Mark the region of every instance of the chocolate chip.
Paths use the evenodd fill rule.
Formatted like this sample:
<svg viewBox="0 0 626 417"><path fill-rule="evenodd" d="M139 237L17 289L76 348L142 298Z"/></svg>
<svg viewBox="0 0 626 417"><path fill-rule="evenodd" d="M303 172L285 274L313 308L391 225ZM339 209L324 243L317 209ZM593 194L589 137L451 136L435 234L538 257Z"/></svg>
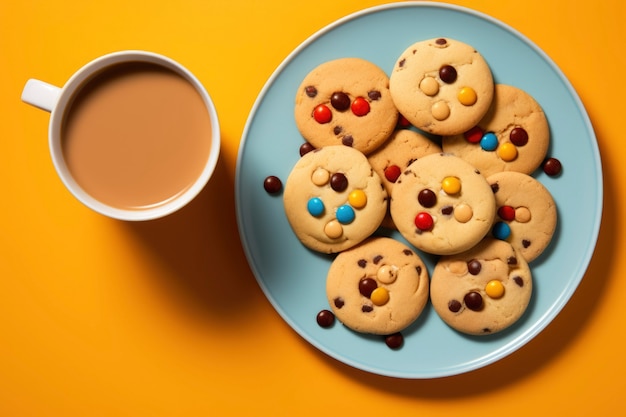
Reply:
<svg viewBox="0 0 626 417"><path fill-rule="evenodd" d="M305 142L300 146L299 151L300 156L303 156L309 152L315 150L315 147L311 144L309 142Z"/></svg>
<svg viewBox="0 0 626 417"><path fill-rule="evenodd" d="M333 190L337 192L341 192L345 190L348 186L348 180L346 176L342 173L333 173L330 179L330 185Z"/></svg>
<svg viewBox="0 0 626 417"><path fill-rule="evenodd" d="M305 88L305 92L308 97L312 98L316 97L317 93L317 89L313 86L308 86L306 87Z"/></svg>
<svg viewBox="0 0 626 417"><path fill-rule="evenodd" d="M524 239L523 241L522 239L522 244L524 248L528 248L531 244L531 241L529 240Z"/></svg>
<svg viewBox="0 0 626 417"><path fill-rule="evenodd" d="M370 305L363 305L362 308L362 312L366 313L369 312L373 311L373 307Z"/></svg>
<svg viewBox="0 0 626 417"><path fill-rule="evenodd" d="M336 135L340 135L343 130L342 126L341 126L338 125L333 128L333 133Z"/></svg>
<svg viewBox="0 0 626 417"><path fill-rule="evenodd" d="M353 145L353 138L351 135L347 135L342 138L342 144L346 146L352 147Z"/></svg>
<svg viewBox="0 0 626 417"><path fill-rule="evenodd" d="M417 266L416 269L417 274L420 275L421 275L422 271L422 267L421 266Z"/></svg>
<svg viewBox="0 0 626 417"><path fill-rule="evenodd" d="M317 322L320 327L327 328L333 325L335 321L335 317L333 313L331 311L327 310L321 310L316 317Z"/></svg>
<svg viewBox="0 0 626 417"><path fill-rule="evenodd" d="M400 66L398 67L403 67L406 61L406 59L401 59L403 60L400 60L398 64Z"/></svg>
<svg viewBox="0 0 626 417"><path fill-rule="evenodd" d="M507 264L510 265L517 265L517 261L516 257L512 256L507 258Z"/></svg>
<svg viewBox="0 0 626 417"><path fill-rule="evenodd" d="M341 309L345 304L345 303L343 299L344 298L338 297L333 300L335 307L338 307L336 308Z"/></svg>
<svg viewBox="0 0 626 417"><path fill-rule="evenodd" d="M524 286L524 282L522 278L518 276L515 276L513 279L513 280L518 286L522 287Z"/></svg>
<svg viewBox="0 0 626 417"><path fill-rule="evenodd" d="M415 253L409 249L404 249L403 252L404 255L409 256L411 256Z"/></svg>
<svg viewBox="0 0 626 417"><path fill-rule="evenodd" d="M380 91L373 90L368 92L368 98L374 101L378 100L381 98L381 94Z"/></svg>
<svg viewBox="0 0 626 417"><path fill-rule="evenodd" d="M373 258L373 262L376 266L383 258L383 256L382 255L378 255Z"/></svg>
<svg viewBox="0 0 626 417"><path fill-rule="evenodd" d="M456 313L457 312L461 310L462 304L457 300L453 299L448 302L448 309L452 312Z"/></svg>
<svg viewBox="0 0 626 417"><path fill-rule="evenodd" d="M266 177L264 181L264 187L265 191L271 194L275 194L281 191L282 189L282 183L280 179L277 177L272 175L267 177Z"/></svg>
<svg viewBox="0 0 626 417"><path fill-rule="evenodd" d="M495 194L496 193L499 191L499 185L496 181L496 183L492 184L491 185L492 192Z"/></svg>
<svg viewBox="0 0 626 417"><path fill-rule="evenodd" d="M403 339L404 341L403 335L398 332L393 334L385 336L385 342L388 347L392 349L396 349L400 348L403 344Z"/></svg>
<svg viewBox="0 0 626 417"><path fill-rule="evenodd" d="M350 106L351 102L349 96L342 92L336 92L332 94L331 99L331 104L335 109L339 111L343 111L347 110Z"/></svg>
<svg viewBox="0 0 626 417"><path fill-rule="evenodd" d="M443 207L442 206L441 213L445 215L449 215L453 213L453 206L448 205Z"/></svg>
<svg viewBox="0 0 626 417"><path fill-rule="evenodd" d="M436 39L435 43L438 45L445 45L447 42L448 41L444 38L440 38Z"/></svg>
<svg viewBox="0 0 626 417"><path fill-rule="evenodd" d="M367 261L364 259L359 259L357 262L358 266L362 268L365 268L367 264Z"/></svg>
<svg viewBox="0 0 626 417"><path fill-rule="evenodd" d="M476 259L472 259L467 263L468 271L471 275L478 275L480 272L482 267L481 263L477 260Z"/></svg>

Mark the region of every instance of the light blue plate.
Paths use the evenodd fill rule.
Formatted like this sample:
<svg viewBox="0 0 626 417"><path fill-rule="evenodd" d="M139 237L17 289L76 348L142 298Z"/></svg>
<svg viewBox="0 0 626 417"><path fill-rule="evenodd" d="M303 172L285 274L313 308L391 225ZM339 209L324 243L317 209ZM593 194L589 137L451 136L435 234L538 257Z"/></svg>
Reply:
<svg viewBox="0 0 626 417"><path fill-rule="evenodd" d="M344 18L319 31L294 50L277 69L260 93L247 122L239 149L235 190L238 225L246 256L259 284L270 302L286 322L309 343L341 362L372 373L402 378L432 378L458 374L479 368L505 357L528 342L551 322L572 296L585 272L593 252L599 230L602 207L602 174L600 157L594 133L585 110L572 86L552 61L523 35L491 17L460 7L425 2L408 2L367 9ZM559 222L556 233L549 250L531 264L535 291L525 316L511 328L492 336L468 337L455 332L443 323L429 305L417 322L404 331L405 343L400 350L390 350L380 338L357 334L338 323L328 330L316 324L316 314L329 306L325 297L325 278L332 258L311 251L302 246L291 230L284 212L281 195L271 196L263 189L263 180L270 175L276 175L284 182L299 157L299 147L303 141L293 121L294 98L300 82L311 69L328 60L351 56L371 60L390 74L399 54L413 42L434 37L456 38L474 46L490 64L496 82L516 86L530 93L542 106L550 122L552 138L549 154L562 162L564 169L559 177L550 177L539 171L536 176L552 193L558 206ZM427 264L432 273L433 257L425 257Z"/></svg>

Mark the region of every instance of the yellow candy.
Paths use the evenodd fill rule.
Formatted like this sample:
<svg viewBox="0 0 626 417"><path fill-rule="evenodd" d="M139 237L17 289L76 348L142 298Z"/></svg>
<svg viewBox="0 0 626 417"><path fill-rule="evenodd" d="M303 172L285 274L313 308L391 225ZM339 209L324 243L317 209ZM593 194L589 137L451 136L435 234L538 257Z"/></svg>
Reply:
<svg viewBox="0 0 626 417"><path fill-rule="evenodd" d="M389 301L389 294L387 290L383 287L378 287L371 293L370 298L373 303L378 306L381 306L385 304Z"/></svg>
<svg viewBox="0 0 626 417"><path fill-rule="evenodd" d="M365 207L365 206L367 202L367 197L364 191L360 190L354 190L349 194L348 199L350 205L355 208L359 209Z"/></svg>
<svg viewBox="0 0 626 417"><path fill-rule="evenodd" d="M453 195L459 193L461 189L461 183L458 177L445 177L442 182L442 188L444 192L449 195Z"/></svg>
<svg viewBox="0 0 626 417"><path fill-rule="evenodd" d="M504 294L505 289L502 283L498 280L492 280L487 283L487 284L485 288L485 291L487 295L491 298L498 299L496 298L501 298Z"/></svg>
<svg viewBox="0 0 626 417"><path fill-rule="evenodd" d="M511 143L508 142L501 144L498 148L497 152L499 157L503 160L507 162L513 161L517 158L518 152L516 146Z"/></svg>
<svg viewBox="0 0 626 417"><path fill-rule="evenodd" d="M470 87L464 87L459 90L458 95L457 97L460 103L466 106L470 106L476 103L477 99L477 95L475 91Z"/></svg>

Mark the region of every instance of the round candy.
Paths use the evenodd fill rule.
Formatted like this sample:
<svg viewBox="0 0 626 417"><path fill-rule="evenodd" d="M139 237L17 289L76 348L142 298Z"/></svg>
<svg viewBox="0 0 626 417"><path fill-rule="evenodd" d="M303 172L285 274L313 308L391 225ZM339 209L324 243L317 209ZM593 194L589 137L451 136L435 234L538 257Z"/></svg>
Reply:
<svg viewBox="0 0 626 417"><path fill-rule="evenodd" d="M321 104L316 107L315 108L313 112L313 116L316 121L321 124L329 123L332 119L332 113L330 109L325 105Z"/></svg>
<svg viewBox="0 0 626 417"><path fill-rule="evenodd" d="M425 212L419 212L415 218L415 225L418 229L422 231L426 231L431 230L434 224L434 221L431 215Z"/></svg>
<svg viewBox="0 0 626 417"><path fill-rule="evenodd" d="M377 279L382 283L386 284L390 284L394 282L397 278L398 272L398 267L394 265L383 265L378 269L377 274Z"/></svg>
<svg viewBox="0 0 626 417"><path fill-rule="evenodd" d="M332 189L337 192L341 192L345 190L347 188L348 184L348 180L346 176L342 173L333 173L330 179L330 184Z"/></svg>
<svg viewBox="0 0 626 417"><path fill-rule="evenodd" d="M499 157L503 160L507 162L513 161L517 158L518 154L517 148L514 144L506 142L499 146L497 152Z"/></svg>
<svg viewBox="0 0 626 417"><path fill-rule="evenodd" d="M402 333L398 332L393 334L392 334L385 337L385 342L388 347L392 349L396 349L400 348L403 344L403 338Z"/></svg>
<svg viewBox="0 0 626 417"><path fill-rule="evenodd" d="M516 209L510 206L506 205L498 208L497 213L499 217L506 221L510 221L514 220L516 216Z"/></svg>
<svg viewBox="0 0 626 417"><path fill-rule="evenodd" d="M323 214L325 209L323 201L319 198L317 197L313 197L308 201L307 205L307 209L308 211L312 216L317 217Z"/></svg>
<svg viewBox="0 0 626 417"><path fill-rule="evenodd" d="M325 169L320 167L315 170L312 175L311 179L314 184L318 186L322 186L328 183L330 177L330 173Z"/></svg>
<svg viewBox="0 0 626 417"><path fill-rule="evenodd" d="M483 301L482 296L477 292L473 291L468 293L464 296L464 302L467 308L473 311L479 311L482 309L483 305Z"/></svg>
<svg viewBox="0 0 626 417"><path fill-rule="evenodd" d="M331 104L336 110L341 111L347 110L350 106L350 99L348 95L342 92L335 92L331 97Z"/></svg>
<svg viewBox="0 0 626 417"><path fill-rule="evenodd" d="M562 167L561 163L558 159L554 158L549 158L544 162L543 166L543 170L547 175L551 176L555 176L561 173Z"/></svg>
<svg viewBox="0 0 626 417"><path fill-rule="evenodd" d="M492 151L496 149L498 145L498 140L496 135L492 132L488 132L483 135L483 136L480 141L480 145L483 150L488 151Z"/></svg>
<svg viewBox="0 0 626 417"><path fill-rule="evenodd" d="M485 291L487 295L491 298L495 299L500 298L504 295L505 288L501 281L497 280L491 280L486 284Z"/></svg>
<svg viewBox="0 0 626 417"><path fill-rule="evenodd" d="M477 99L477 95L475 91L475 90L470 87L463 87L459 92L457 97L460 103L466 106L470 106L476 103Z"/></svg>
<svg viewBox="0 0 626 417"><path fill-rule="evenodd" d="M520 127L515 127L517 128L512 129L509 135L509 138L512 143L517 146L523 146L527 144L528 140L528 134L526 130Z"/></svg>
<svg viewBox="0 0 626 417"><path fill-rule="evenodd" d="M389 300L389 292L383 287L377 287L376 289L371 292L370 298L375 305L380 306L385 305Z"/></svg>
<svg viewBox="0 0 626 417"><path fill-rule="evenodd" d="M315 149L313 145L308 142L305 142L300 146L299 151L300 156L303 156L308 153L314 150Z"/></svg>
<svg viewBox="0 0 626 417"><path fill-rule="evenodd" d="M425 94L429 96L433 96L437 94L439 91L439 84L437 81L434 77L427 76L420 82L419 87L421 91Z"/></svg>
<svg viewBox="0 0 626 417"><path fill-rule="evenodd" d="M493 227L492 229L492 233L494 237L501 240L505 240L510 236L511 232L510 226L506 223L502 222L496 222Z"/></svg>
<svg viewBox="0 0 626 417"><path fill-rule="evenodd" d="M472 219L473 216L473 212L472 207L466 204L460 204L454 208L454 216L457 221L461 223L466 223Z"/></svg>
<svg viewBox="0 0 626 417"><path fill-rule="evenodd" d="M364 191L360 190L354 190L349 194L348 199L350 205L355 208L359 209L365 207L365 206L367 202L367 196Z"/></svg>
<svg viewBox="0 0 626 417"><path fill-rule="evenodd" d="M371 278L364 278L359 281L359 293L365 297L370 298L370 297L372 293L378 286L375 280Z"/></svg>
<svg viewBox="0 0 626 417"><path fill-rule="evenodd" d="M396 182L398 178L401 174L401 170L399 166L395 165L391 165L384 169L384 173L385 177L389 182L394 183Z"/></svg>
<svg viewBox="0 0 626 417"><path fill-rule="evenodd" d="M317 322L320 327L327 328L333 325L335 321L335 316L331 311L327 310L321 310L316 317Z"/></svg>
<svg viewBox="0 0 626 417"><path fill-rule="evenodd" d="M442 182L442 188L444 192L449 195L453 195L459 193L461 189L461 183L459 179L460 178L450 176L449 177L445 177Z"/></svg>
<svg viewBox="0 0 626 417"><path fill-rule="evenodd" d="M450 115L450 109L447 103L443 101L438 101L433 104L431 108L431 112L433 117L437 120L441 121L447 119Z"/></svg>
<svg viewBox="0 0 626 417"><path fill-rule="evenodd" d="M369 113L370 109L370 106L368 101L362 97L357 97L353 102L351 106L351 109L354 114L359 117L364 116Z"/></svg>
<svg viewBox="0 0 626 417"><path fill-rule="evenodd" d="M268 193L273 194L280 192L282 188L282 183L280 179L278 177L274 176L268 176L264 181L264 188Z"/></svg>
<svg viewBox="0 0 626 417"><path fill-rule="evenodd" d="M336 220L330 220L332 221L328 222L324 228L324 232L329 238L334 239L341 237L343 233L343 228L341 224Z"/></svg>
<svg viewBox="0 0 626 417"><path fill-rule="evenodd" d="M471 129L465 132L464 136L467 141L471 143L479 143L483 137L484 133L483 129L478 126L476 126Z"/></svg>
<svg viewBox="0 0 626 417"><path fill-rule="evenodd" d="M336 215L337 221L342 224L348 224L355 220L355 213L353 208L349 205L344 205L339 207L338 207L336 211Z"/></svg>
<svg viewBox="0 0 626 417"><path fill-rule="evenodd" d="M445 65L441 67L439 71L439 75L442 81L448 84L450 84L457 80L457 72L455 68L449 65Z"/></svg>
<svg viewBox="0 0 626 417"><path fill-rule="evenodd" d="M423 207L428 208L435 206L437 199L436 195L432 190L428 189L423 189L418 195L418 201Z"/></svg>

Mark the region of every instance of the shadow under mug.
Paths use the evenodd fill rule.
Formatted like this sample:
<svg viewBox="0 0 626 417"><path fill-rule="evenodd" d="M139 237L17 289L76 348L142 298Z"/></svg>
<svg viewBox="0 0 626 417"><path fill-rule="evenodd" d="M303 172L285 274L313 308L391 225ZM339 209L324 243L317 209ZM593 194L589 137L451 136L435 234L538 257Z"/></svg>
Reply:
<svg viewBox="0 0 626 417"><path fill-rule="evenodd" d="M220 150L220 129L216 109L210 96L198 79L182 65L167 57L150 52L129 50L111 53L100 57L90 62L81 68L60 88L39 80L33 79L28 80L22 92L22 101L51 113L49 125L49 147L53 163L57 173L67 189L83 204L97 212L112 218L130 221L140 221L154 219L173 213L187 204L202 190L212 175L218 161ZM202 156L200 173L193 177L192 181L169 198L151 205L132 207L122 207L108 203L86 191L77 180L70 169L64 150L64 124L77 96L97 78L106 72L126 64L143 64L157 67L177 75L190 84L199 95L208 115L208 132L201 140L210 142L205 144L206 154ZM144 157L150 158L149 151ZM109 168L115 170L115 165Z"/></svg>

